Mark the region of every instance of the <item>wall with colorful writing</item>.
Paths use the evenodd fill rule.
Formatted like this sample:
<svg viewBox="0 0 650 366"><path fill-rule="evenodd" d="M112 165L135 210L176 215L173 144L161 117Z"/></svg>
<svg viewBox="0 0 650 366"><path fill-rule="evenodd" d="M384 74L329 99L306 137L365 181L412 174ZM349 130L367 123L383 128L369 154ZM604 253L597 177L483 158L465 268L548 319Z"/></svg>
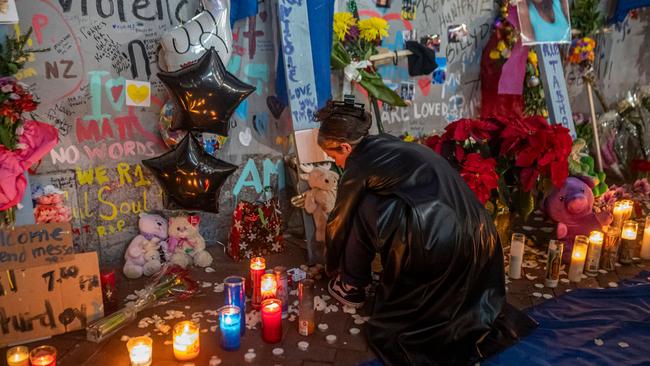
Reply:
<svg viewBox="0 0 650 366"><path fill-rule="evenodd" d="M389 37L383 41L382 47L392 50L403 50L405 40L415 31L415 40L429 34L439 34L442 40L440 51L437 55L438 69L430 76L409 77L406 59L401 59L397 65L389 64L379 67L385 81L400 93L412 96L411 106L382 111L382 119L385 130L391 134L398 135L408 132L415 135L422 134L440 133L448 123L462 117L477 116L480 108L480 60L482 51L491 35L491 29L497 9L495 0L414 0L410 2L416 7L416 20L403 20L401 16L402 5L409 1L389 0L390 8L378 7L375 0L357 0L360 17L379 16L387 20L390 26ZM622 23L612 26L608 32L597 36L598 44L595 63L599 78L599 86L608 104L615 103L636 85L650 84L650 69L642 61L650 58L647 35L650 28L650 9L643 9L634 17L629 17ZM569 67L565 71L573 111L587 113L589 109L583 83L576 67ZM447 38L447 27L466 23L469 33L468 37L460 43L448 43ZM347 11L347 1L339 0L338 11ZM360 88L356 89L357 98L365 101ZM446 77L444 81L439 78L444 70ZM606 0L603 4L603 11L607 10Z"/></svg>
<svg viewBox="0 0 650 366"><path fill-rule="evenodd" d="M34 30L29 44L35 49L50 48L47 52L35 54L18 76L25 83L29 85L42 102L33 118L56 125L61 141L42 162L30 179L33 186L53 184L66 192L68 205L72 208L75 245L79 251L99 250L102 262L120 260L125 246L137 232L137 219L140 212L162 209L162 190L147 169L140 162L169 150L159 135L158 124L161 107L170 98L158 77L158 40L166 32L195 15L199 4L199 0L17 0L20 23L7 32L25 32L31 26ZM240 197L255 198L263 189L262 184L272 182L284 185L284 168L282 161L290 131L287 108L283 110L273 97L274 91L276 49L270 1L259 1L260 10L257 16L237 22L233 30L235 48L227 70L258 89L237 110L232 119L229 138L217 153L219 158L240 166L223 187L219 215L206 214L200 224L209 243L226 240L235 200ZM150 81L152 95L150 107L132 107L125 104L124 80Z"/></svg>

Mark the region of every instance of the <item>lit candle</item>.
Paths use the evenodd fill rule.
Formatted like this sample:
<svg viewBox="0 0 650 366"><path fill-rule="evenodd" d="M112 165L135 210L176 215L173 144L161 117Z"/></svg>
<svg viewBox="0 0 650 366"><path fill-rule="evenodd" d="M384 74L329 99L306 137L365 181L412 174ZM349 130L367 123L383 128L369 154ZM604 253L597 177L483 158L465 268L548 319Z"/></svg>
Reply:
<svg viewBox="0 0 650 366"><path fill-rule="evenodd" d="M591 231L589 238L589 244L585 267L585 274L594 277L598 275L598 271L600 259L602 251L604 236L603 232L599 231Z"/></svg>
<svg viewBox="0 0 650 366"><path fill-rule="evenodd" d="M261 286L260 284L262 300L270 299L272 298L276 298L277 290L277 282L275 273L267 273L261 276L261 282Z"/></svg>
<svg viewBox="0 0 650 366"><path fill-rule="evenodd" d="M620 235L621 231L620 228L613 226L603 226L604 237L604 241L602 253L600 263L600 267L605 270L610 271L615 270L615 265L618 259L618 252Z"/></svg>
<svg viewBox="0 0 650 366"><path fill-rule="evenodd" d="M645 222L644 233L642 241L642 245L640 257L643 259L649 260L650 258L650 216L647 216Z"/></svg>
<svg viewBox="0 0 650 366"><path fill-rule="evenodd" d="M184 321L174 325L173 338L173 345L174 355L177 360L182 361L192 360L198 356L200 348L199 337L199 326L195 323L191 321Z"/></svg>
<svg viewBox="0 0 650 366"><path fill-rule="evenodd" d="M132 366L150 366L152 363L152 357L153 353L152 346L153 342L151 338L147 336L142 336L131 338L127 343L127 347L131 363Z"/></svg>
<svg viewBox="0 0 650 366"><path fill-rule="evenodd" d="M267 299L262 302L262 338L267 343L276 343L280 342L282 335L282 305L280 300L276 299Z"/></svg>
<svg viewBox="0 0 650 366"><path fill-rule="evenodd" d="M39 346L31 351L29 356L30 360L32 366L56 366L57 349L51 346Z"/></svg>
<svg viewBox="0 0 650 366"><path fill-rule="evenodd" d="M264 273L266 266L264 258L260 257L256 257L251 259L250 266L250 274L251 286L253 290L252 305L255 309L259 309L262 301L261 290L261 278Z"/></svg>
<svg viewBox="0 0 650 366"><path fill-rule="evenodd" d="M221 338L220 345L222 349L229 351L237 350L240 346L241 327L240 324L241 315L239 307L232 305L227 305L219 309L219 323L221 334Z"/></svg>
<svg viewBox="0 0 650 366"><path fill-rule="evenodd" d="M245 334L246 324L246 303L245 280L243 277L237 276L229 276L224 279L225 291L225 304L236 306L240 309L240 321L241 335Z"/></svg>
<svg viewBox="0 0 650 366"><path fill-rule="evenodd" d="M19 346L11 348L7 351L6 356L8 366L29 366L29 351L27 347L23 346Z"/></svg>
<svg viewBox="0 0 650 366"><path fill-rule="evenodd" d="M288 290L289 292L288 283L287 268L283 266L276 266L273 270L276 277L277 289L276 298L282 301L282 318L284 319L288 317Z"/></svg>
<svg viewBox="0 0 650 366"><path fill-rule="evenodd" d="M637 221L629 220L624 221L622 230L621 235L621 244L619 260L620 264L630 264L632 263L636 248L636 244L638 225Z"/></svg>
<svg viewBox="0 0 650 366"><path fill-rule="evenodd" d="M613 211L613 219L612 226L620 228L625 220L629 219L631 216L634 204L632 200L623 200L615 203Z"/></svg>
<svg viewBox="0 0 650 366"><path fill-rule="evenodd" d="M517 279L521 278L521 270L523 259L524 249L526 238L524 234L518 233L513 233L511 240L510 252L509 271L509 277L512 279Z"/></svg>
<svg viewBox="0 0 650 366"><path fill-rule="evenodd" d="M575 238L574 243L569 271L568 278L571 282L580 282L582 273L584 268L586 255L588 247L589 240L588 236L578 235Z"/></svg>

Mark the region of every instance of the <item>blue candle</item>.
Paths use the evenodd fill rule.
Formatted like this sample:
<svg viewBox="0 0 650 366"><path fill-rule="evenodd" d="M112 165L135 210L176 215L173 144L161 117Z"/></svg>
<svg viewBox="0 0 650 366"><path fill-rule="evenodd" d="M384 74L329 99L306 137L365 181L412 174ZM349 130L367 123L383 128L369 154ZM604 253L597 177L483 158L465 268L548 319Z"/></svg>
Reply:
<svg viewBox="0 0 650 366"><path fill-rule="evenodd" d="M221 334L221 340L220 344L221 348L227 351L231 351L239 349L240 345L240 324L241 315L240 310L237 306L227 305L219 309L219 322Z"/></svg>
<svg viewBox="0 0 650 366"><path fill-rule="evenodd" d="M239 307L241 315L240 317L241 331L241 335L244 335L246 328L246 304L245 281L244 277L236 276L229 276L224 279L225 295L225 305L233 305Z"/></svg>

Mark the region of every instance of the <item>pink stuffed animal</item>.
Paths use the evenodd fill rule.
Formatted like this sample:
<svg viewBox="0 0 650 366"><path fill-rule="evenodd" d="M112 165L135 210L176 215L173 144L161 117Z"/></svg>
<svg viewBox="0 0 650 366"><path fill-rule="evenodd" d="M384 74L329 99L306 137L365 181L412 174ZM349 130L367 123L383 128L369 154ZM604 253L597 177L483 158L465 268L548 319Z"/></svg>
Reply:
<svg viewBox="0 0 650 366"><path fill-rule="evenodd" d="M612 222L612 216L607 212L595 213L593 209L594 199L592 191L594 184L590 177L569 177L561 189L554 189L544 200L543 206L545 211L553 220L557 222L557 238L565 243L565 248L563 257L565 260L570 257L574 239L576 235L587 235L594 230L602 230L602 227L608 225Z"/></svg>

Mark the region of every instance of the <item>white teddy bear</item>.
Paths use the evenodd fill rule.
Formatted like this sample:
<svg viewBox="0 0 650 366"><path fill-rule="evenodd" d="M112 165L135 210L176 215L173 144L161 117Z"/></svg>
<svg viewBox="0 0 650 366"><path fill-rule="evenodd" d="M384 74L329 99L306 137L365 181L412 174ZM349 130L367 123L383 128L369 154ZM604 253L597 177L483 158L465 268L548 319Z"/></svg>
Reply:
<svg viewBox="0 0 650 366"><path fill-rule="evenodd" d="M315 167L307 174L301 174L301 178L307 181L311 189L304 193L305 202L303 207L307 213L312 214L316 228L315 239L319 242L324 242L326 234L326 227L329 214L333 209L335 204L337 187L339 177L338 174L330 170L326 167Z"/></svg>
<svg viewBox="0 0 650 366"><path fill-rule="evenodd" d="M213 259L209 252L205 250L206 246L204 238L201 235L198 228L200 220L198 216L180 216L169 219L169 251L172 253L170 261L184 268L193 263L197 267L207 267L212 263Z"/></svg>
<svg viewBox="0 0 650 366"><path fill-rule="evenodd" d="M167 258L161 258L161 251L165 252L167 248L167 222L163 217L153 214L141 214L139 220L139 226L140 234L133 238L128 247L125 254L125 263L123 268L123 272L127 278L136 279L143 275L150 276L158 272L162 267L162 260Z"/></svg>

